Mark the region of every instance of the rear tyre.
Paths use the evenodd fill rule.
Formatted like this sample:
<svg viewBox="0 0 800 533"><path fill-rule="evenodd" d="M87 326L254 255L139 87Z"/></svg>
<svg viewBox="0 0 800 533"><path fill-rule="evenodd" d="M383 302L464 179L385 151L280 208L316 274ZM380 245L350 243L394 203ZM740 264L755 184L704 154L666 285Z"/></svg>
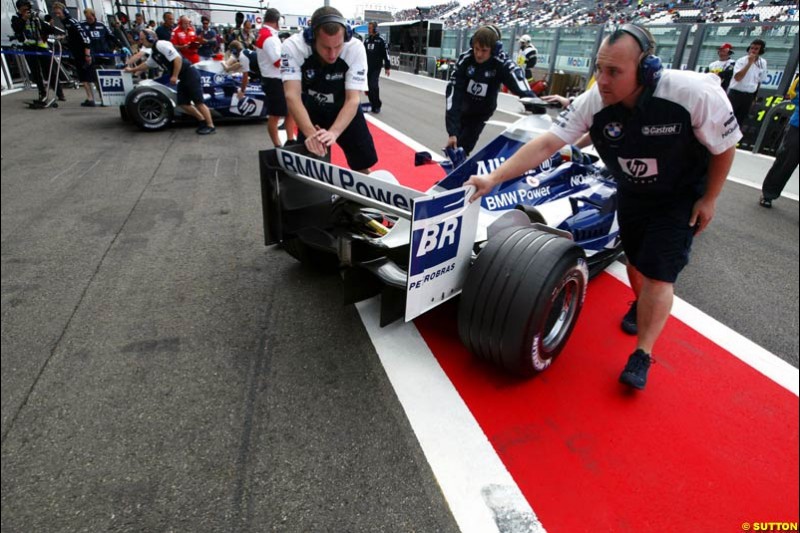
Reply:
<svg viewBox="0 0 800 533"><path fill-rule="evenodd" d="M574 327L583 304L588 280L588 271L583 250L572 241L531 228L509 228L499 233L489 241L470 270L462 293L458 317L459 336L468 349L478 357L492 362L517 375L528 377L547 369L563 349Z"/></svg>
<svg viewBox="0 0 800 533"><path fill-rule="evenodd" d="M134 91L128 95L125 106L129 117L140 129L147 131L156 131L161 130L169 126L173 120L174 110L171 101L162 93L155 89L143 89Z"/></svg>

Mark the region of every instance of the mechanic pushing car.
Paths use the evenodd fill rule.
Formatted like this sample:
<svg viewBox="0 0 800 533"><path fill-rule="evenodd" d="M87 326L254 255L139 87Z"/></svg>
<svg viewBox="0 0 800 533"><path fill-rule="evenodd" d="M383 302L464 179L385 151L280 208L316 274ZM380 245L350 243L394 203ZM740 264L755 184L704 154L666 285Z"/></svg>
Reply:
<svg viewBox="0 0 800 533"><path fill-rule="evenodd" d="M170 83L177 86L177 102L186 112L206 124L199 127L196 132L201 135L213 134L216 130L209 109L203 102L203 92L200 76L188 61L183 60L171 42L160 40L155 32L151 30L141 30L140 35L140 43L147 48L151 49L151 54L145 62L135 67L126 67L124 71L134 73L161 66L167 72L171 72Z"/></svg>
<svg viewBox="0 0 800 533"><path fill-rule="evenodd" d="M313 12L310 26L283 42L281 72L289 111L294 117L300 132L299 138L310 152L321 157L326 155L330 146L335 142L343 149L349 168L366 174L378 160L373 140L360 107L360 93L367 90L367 62L365 49L361 41L352 38L353 32L339 11L331 7L322 7Z"/></svg>
<svg viewBox="0 0 800 533"><path fill-rule="evenodd" d="M663 70L660 59L654 55L655 41L648 31L637 25L625 24L605 39L598 52L596 63L596 85L573 101L548 131L525 145L489 175L471 177L467 182L478 189L471 201L491 191L497 184L521 175L527 170L536 166L567 143L574 142L588 131L596 149L618 184L618 218L622 243L627 259L627 270L636 298L622 322L623 331L638 335L637 346L619 378L621 383L636 389L645 388L653 347L669 316L673 300L673 285L679 273L687 263L693 237L707 227L715 213L715 205L732 164L738 140L742 137L729 102L717 79L708 75L687 71Z"/></svg>
<svg viewBox="0 0 800 533"><path fill-rule="evenodd" d="M454 74L446 90L446 127L449 138L447 144L448 148L462 148L467 155L473 150L486 123L497 107L497 99L501 82L516 95L522 97L535 97L529 86L524 73L503 51L500 31L496 26L488 25L478 29L470 40L470 49L461 54L456 64Z"/></svg>

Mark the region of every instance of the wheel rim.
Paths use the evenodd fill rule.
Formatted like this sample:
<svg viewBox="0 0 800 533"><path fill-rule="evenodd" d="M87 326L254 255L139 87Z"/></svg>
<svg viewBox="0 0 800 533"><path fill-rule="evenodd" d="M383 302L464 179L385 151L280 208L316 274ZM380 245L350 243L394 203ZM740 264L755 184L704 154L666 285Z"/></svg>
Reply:
<svg viewBox="0 0 800 533"><path fill-rule="evenodd" d="M542 348L545 353L551 352L560 345L569 332L579 308L581 295L581 288L579 278L573 275L565 280L553 301L545 323L545 334L542 340Z"/></svg>
<svg viewBox="0 0 800 533"><path fill-rule="evenodd" d="M138 110L140 116L145 123L155 124L162 121L166 113L165 104L155 97L144 97L139 102Z"/></svg>

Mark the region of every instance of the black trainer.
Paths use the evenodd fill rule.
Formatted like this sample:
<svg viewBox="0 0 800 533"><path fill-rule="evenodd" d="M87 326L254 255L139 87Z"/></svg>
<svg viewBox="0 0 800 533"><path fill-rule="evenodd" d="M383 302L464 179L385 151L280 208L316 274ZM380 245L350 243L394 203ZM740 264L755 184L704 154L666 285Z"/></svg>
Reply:
<svg viewBox="0 0 800 533"><path fill-rule="evenodd" d="M198 128L197 127L196 133L201 135L205 135L212 134L216 132L216 128L210 126L204 125Z"/></svg>
<svg viewBox="0 0 800 533"><path fill-rule="evenodd" d="M627 363L619 378L619 382L633 388L640 390L644 390L647 380L647 374L652 362L651 356L640 349L637 349L629 358Z"/></svg>
<svg viewBox="0 0 800 533"><path fill-rule="evenodd" d="M624 316L621 323L621 327L624 332L631 335L637 335L638 331L637 318L637 301L633 301L630 306L629 310Z"/></svg>

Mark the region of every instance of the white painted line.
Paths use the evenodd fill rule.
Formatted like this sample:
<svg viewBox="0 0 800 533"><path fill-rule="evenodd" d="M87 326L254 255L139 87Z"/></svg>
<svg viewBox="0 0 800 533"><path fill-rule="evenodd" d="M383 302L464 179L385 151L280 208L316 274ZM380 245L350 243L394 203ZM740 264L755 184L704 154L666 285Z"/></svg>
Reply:
<svg viewBox="0 0 800 533"><path fill-rule="evenodd" d="M76 166L80 161L75 161L74 163L54 176L50 181L51 183L62 176L63 175L68 172Z"/></svg>
<svg viewBox="0 0 800 533"><path fill-rule="evenodd" d="M378 297L356 304L358 311L386 372L461 531L465 533L483 533L499 531L498 521L503 524L503 533L537 533L545 531L530 506L464 402L413 324L398 322L383 328L379 326L380 303Z"/></svg>
<svg viewBox="0 0 800 533"><path fill-rule="evenodd" d="M754 189L761 190L761 183L756 183L750 180L729 175L727 179L733 182L750 187ZM780 197L796 201L800 200L799 196L793 193L783 192Z"/></svg>
<svg viewBox="0 0 800 533"><path fill-rule="evenodd" d="M800 371L777 356L676 296L673 304L672 315L756 370L797 396L800 388ZM606 271L625 284L629 285L625 265L615 261Z"/></svg>

